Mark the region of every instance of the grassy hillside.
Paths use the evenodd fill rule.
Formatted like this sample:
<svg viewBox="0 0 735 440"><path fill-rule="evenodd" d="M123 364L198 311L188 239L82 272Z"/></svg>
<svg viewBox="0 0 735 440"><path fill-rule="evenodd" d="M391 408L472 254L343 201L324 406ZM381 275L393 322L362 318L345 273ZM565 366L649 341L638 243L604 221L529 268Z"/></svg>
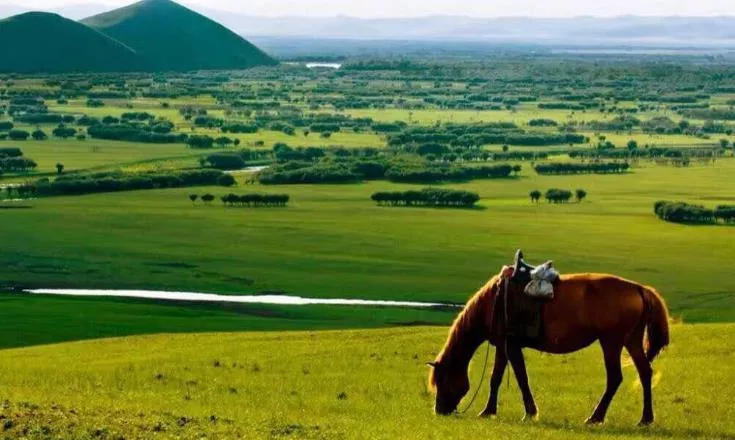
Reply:
<svg viewBox="0 0 735 440"><path fill-rule="evenodd" d="M233 188L206 188L144 191L24 201L31 209L5 211L0 218L0 227L5 233L0 256L0 283L61 288L135 288L233 293L279 291L318 297L346 297L461 302L509 260L517 247L523 247L532 262L553 258L562 272L596 271L610 272L656 286L670 302L675 314L687 321L725 321L735 319L730 292L735 291L732 278L722 276L722 262L729 259L735 240L732 226L690 226L662 222L652 212L654 202L661 199L686 200L711 206L732 201L729 186L721 184L734 172L735 160L721 159L716 165L681 168L644 165L625 175L537 176L525 168L520 178L455 184L446 187L476 191L482 196L481 209L467 210L377 207L369 198L376 191L418 188L384 182L349 185L266 187L243 185ZM190 203L187 194L211 192L219 197L227 192L246 193L257 191L291 194L292 202L288 208L226 209L218 201L211 206ZM585 188L590 196L583 202L564 205L532 204L527 195L532 189Z"/></svg>
<svg viewBox="0 0 735 440"><path fill-rule="evenodd" d="M82 22L128 45L144 56L150 68L161 71L170 71L216 69L237 69L278 64L275 60L241 37L217 23L169 0L145 0L130 6L85 19Z"/></svg>
<svg viewBox="0 0 735 440"><path fill-rule="evenodd" d="M33 12L16 16L0 21L0 72L27 73L44 72L48 73L132 71L142 68L141 59L132 49L113 39L87 26L50 13Z"/></svg>
<svg viewBox="0 0 735 440"><path fill-rule="evenodd" d="M680 325L673 328L673 344L655 364L657 385L653 393L658 422L649 429L633 428L641 409L641 395L634 368L624 359L624 382L612 405L606 426L587 428L582 425L605 387L600 349L592 347L574 355L554 356L528 352L530 377L542 413L539 424L519 423L523 410L515 381L501 388L499 418L495 420L476 419L486 396L486 380L480 398L466 415L442 418L432 415L432 396L426 391L426 360L432 358L445 339L446 328L430 328L329 332L165 335L106 340L0 351L0 417L4 423L0 437L51 438L301 438L311 439L456 438L623 439L718 439L735 437L735 412L729 403L735 396L733 387L721 386L733 380L731 340L735 337L734 325ZM476 355L471 371L473 387L479 383L483 350Z"/></svg>

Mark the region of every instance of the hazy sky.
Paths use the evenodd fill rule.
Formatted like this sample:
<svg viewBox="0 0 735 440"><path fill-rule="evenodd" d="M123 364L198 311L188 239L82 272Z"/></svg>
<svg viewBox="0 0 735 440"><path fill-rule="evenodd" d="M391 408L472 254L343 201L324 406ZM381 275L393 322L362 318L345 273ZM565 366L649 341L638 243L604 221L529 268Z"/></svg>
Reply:
<svg viewBox="0 0 735 440"><path fill-rule="evenodd" d="M733 0L526 0L244 0L183 0L184 4L232 11L246 14L275 16L284 15L298 15L321 16L345 15L365 17L416 16L443 14L490 17L497 16L544 16L549 17L591 15L597 16L634 15L734 15ZM0 0L0 5L22 5L27 8L46 9L84 3L92 3L119 6L134 2L130 0Z"/></svg>

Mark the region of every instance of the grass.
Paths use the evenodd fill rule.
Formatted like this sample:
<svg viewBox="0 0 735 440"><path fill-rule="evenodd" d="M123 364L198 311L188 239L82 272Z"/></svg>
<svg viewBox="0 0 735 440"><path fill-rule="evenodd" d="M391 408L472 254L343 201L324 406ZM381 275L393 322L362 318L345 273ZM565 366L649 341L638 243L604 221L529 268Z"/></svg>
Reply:
<svg viewBox="0 0 735 440"><path fill-rule="evenodd" d="M370 307L365 308L321 306L273 306L244 304L182 303L116 298L86 298L0 293L0 307L3 317L0 321L0 349L90 339L161 333L220 332L242 331L368 328L382 326L403 326L421 324L445 324L452 319L456 309L413 309Z"/></svg>
<svg viewBox="0 0 735 440"><path fill-rule="evenodd" d="M164 144L158 145L89 139L85 141L71 140L26 141L22 142L0 141L0 147L15 146L20 147L25 156L30 158L39 163L35 173L56 173L56 163L63 163L66 171L74 171L98 168L110 168L126 164L156 160L179 158L195 158L206 153L190 149L182 144Z"/></svg>
<svg viewBox="0 0 735 440"><path fill-rule="evenodd" d="M734 325L678 325L673 327L673 345L656 363L655 409L658 417L655 425L646 429L633 428L641 412L641 394L634 368L624 361L624 380L610 410L607 425L588 428L581 423L589 415L604 387L604 373L600 350L594 347L572 355L554 356L528 352L529 371L542 418L537 424L521 424L522 406L515 380L501 388L499 419L489 420L474 417L484 405L486 380L480 397L467 414L443 418L432 415L432 395L426 390L426 360L433 358L447 335L444 328L421 328L360 331L163 335L103 340L0 351L0 412L2 435L8 438L305 438L322 439L439 438L646 439L719 439L735 437L735 412L729 403L735 396L733 388L721 385L732 380L734 355L730 342L735 335ZM472 389L479 384L484 351L480 349L471 368Z"/></svg>
<svg viewBox="0 0 735 440"><path fill-rule="evenodd" d="M735 161L723 158L714 166L675 168L646 165L626 175L540 176L531 173L527 164L521 178L451 185L447 187L477 191L483 198L479 211L376 207L369 199L374 191L415 188L383 182L349 185L176 189L43 199L27 202L32 209L4 211L0 221L4 236L0 262L6 270L0 273L0 283L26 286L96 288L141 288L236 293L278 291L310 296L462 302L510 259L515 248L523 248L531 262L553 258L562 272L606 271L656 286L668 299L676 315L690 322L721 322L735 319L730 292L735 291L735 281L722 275L723 261L728 261L735 242L732 226L682 226L659 221L652 213L653 203L661 198L714 205L734 202L726 182L735 170ZM219 205L191 205L188 193L263 192L290 193L293 203L286 209L227 209ZM554 188L585 188L590 195L585 202L562 205L532 205L527 196L530 190Z"/></svg>

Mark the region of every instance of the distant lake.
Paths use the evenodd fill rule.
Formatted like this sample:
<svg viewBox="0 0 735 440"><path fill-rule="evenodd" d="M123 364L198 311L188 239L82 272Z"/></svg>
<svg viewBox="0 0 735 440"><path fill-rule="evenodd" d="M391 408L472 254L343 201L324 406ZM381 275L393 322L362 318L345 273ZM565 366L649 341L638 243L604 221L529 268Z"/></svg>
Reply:
<svg viewBox="0 0 735 440"><path fill-rule="evenodd" d="M305 64L307 68L326 68L339 69L343 66L341 65L343 64L339 63L311 62Z"/></svg>

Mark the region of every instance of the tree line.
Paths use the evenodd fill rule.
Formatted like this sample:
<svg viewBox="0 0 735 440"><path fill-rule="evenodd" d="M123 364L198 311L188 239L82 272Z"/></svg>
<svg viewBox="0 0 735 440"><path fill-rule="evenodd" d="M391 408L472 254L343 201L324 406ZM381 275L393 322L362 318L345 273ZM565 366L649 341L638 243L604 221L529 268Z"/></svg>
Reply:
<svg viewBox="0 0 735 440"><path fill-rule="evenodd" d="M479 166L464 166L440 164L433 164L425 162L405 162L401 158L387 159L383 158L378 160L362 159L345 159L341 161L329 161L316 163L310 162L293 161L275 165L258 173L257 178L261 184L299 184L322 183L352 183L364 180L388 180L393 182L412 183L438 183L448 181L467 181L477 179L485 179L508 178L521 171L521 165L503 164Z"/></svg>
<svg viewBox="0 0 735 440"><path fill-rule="evenodd" d="M657 201L654 205L654 213L661 219L669 222L680 223L714 224L720 221L727 224L731 224L735 223L735 205L722 205L718 206L714 209L699 205L690 204L685 202L661 201Z"/></svg>
<svg viewBox="0 0 735 440"><path fill-rule="evenodd" d="M31 159L24 157L21 149L17 147L4 147L0 149L0 175L9 172L27 172L36 168L37 168L37 163Z"/></svg>
<svg viewBox="0 0 735 440"><path fill-rule="evenodd" d="M534 190L529 193L532 203L538 203L543 196L547 201L549 203L566 203L570 201L574 195L576 198L576 202L581 203L587 196L587 192L583 189L578 189L573 193L572 191L563 189L552 188L542 194L540 190Z"/></svg>
<svg viewBox="0 0 735 440"><path fill-rule="evenodd" d="M581 174L597 174L624 173L628 171L630 167L629 162L596 162L592 163L555 163L535 164L534 169L539 175L558 175Z"/></svg>
<svg viewBox="0 0 735 440"><path fill-rule="evenodd" d="M61 176L52 181L46 178L38 180L35 184L37 194L41 196L73 195L151 189L175 188L213 185L228 186L233 186L236 182L233 177L218 170L197 170L166 173L153 173L129 174L116 172L108 173L99 173L88 175L73 175Z"/></svg>
<svg viewBox="0 0 735 440"><path fill-rule="evenodd" d="M466 208L474 206L480 199L480 196L476 193L461 190L457 190L434 188L425 188L419 191L412 190L400 192L377 192L372 195L371 199L381 206L387 205L392 206L424 206L447 207L459 207Z"/></svg>
<svg viewBox="0 0 735 440"><path fill-rule="evenodd" d="M263 194L253 193L241 195L231 193L220 197L220 199L226 206L235 207L233 206L256 207L285 207L290 200L290 196L285 194ZM195 201L194 195L190 195L190 200Z"/></svg>

